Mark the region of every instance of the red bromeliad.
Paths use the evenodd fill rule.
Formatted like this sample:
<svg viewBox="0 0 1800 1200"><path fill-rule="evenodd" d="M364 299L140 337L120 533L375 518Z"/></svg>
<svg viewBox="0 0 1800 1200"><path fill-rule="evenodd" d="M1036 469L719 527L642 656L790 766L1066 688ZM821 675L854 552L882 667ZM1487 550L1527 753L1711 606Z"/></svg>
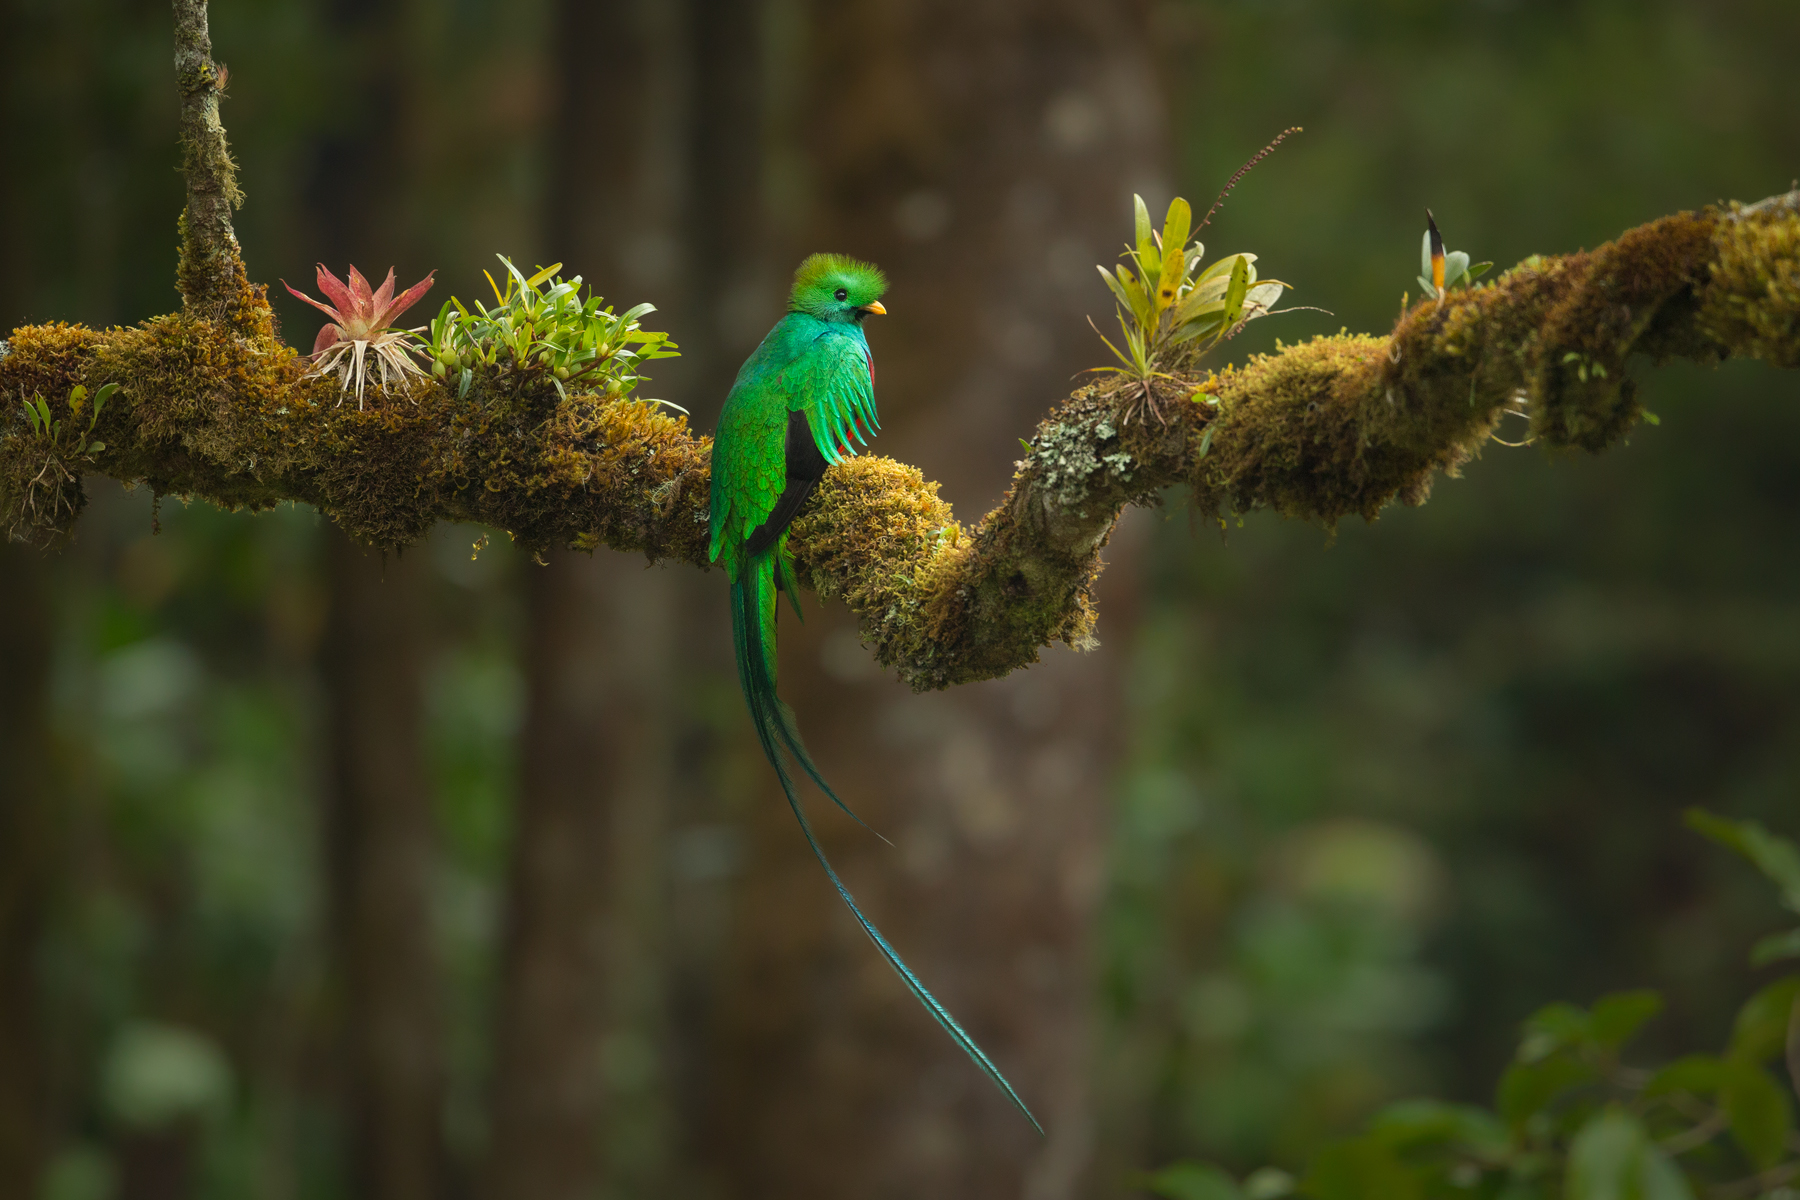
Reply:
<svg viewBox="0 0 1800 1200"><path fill-rule="evenodd" d="M349 269L347 286L319 263L316 283L333 304L322 303L282 282L291 294L334 318L320 330L313 347L314 373L323 374L336 370L345 393L354 388L361 409L367 373L365 351L372 351L378 362L384 391L392 380L425 373L410 358L407 336L420 331L394 328L392 323L431 288L435 271L396 297L394 271L391 267L382 287L372 293L367 280L353 265Z"/></svg>

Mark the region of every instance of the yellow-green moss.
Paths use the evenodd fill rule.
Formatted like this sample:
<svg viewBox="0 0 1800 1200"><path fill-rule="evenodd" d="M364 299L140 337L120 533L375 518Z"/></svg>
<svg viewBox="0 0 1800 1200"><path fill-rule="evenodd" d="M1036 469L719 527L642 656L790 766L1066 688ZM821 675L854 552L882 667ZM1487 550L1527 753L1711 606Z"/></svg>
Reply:
<svg viewBox="0 0 1800 1200"><path fill-rule="evenodd" d="M1760 358L1782 367L1800 367L1800 212L1790 205L1719 220L1712 243L1715 253L1697 322L1701 328L1733 355Z"/></svg>
<svg viewBox="0 0 1800 1200"><path fill-rule="evenodd" d="M828 471L810 508L794 523L789 543L798 576L824 598L842 598L862 619L863 634L884 666L931 663L940 650L955 645L958 631L926 618L923 608L945 578L952 577L971 548L949 505L937 496L938 484L926 481L918 469L877 455L862 455L841 462Z"/></svg>
<svg viewBox="0 0 1800 1200"><path fill-rule="evenodd" d="M1198 506L1212 515L1267 506L1287 516L1332 523L1351 513L1370 519L1397 495L1415 504L1425 498L1433 471L1455 469L1484 437L1492 419L1484 406L1443 404L1444 390L1468 385L1444 380L1442 368L1407 363L1407 347L1427 335L1404 325L1392 340L1359 335L1322 336L1220 373L1211 385L1220 411L1193 444L1191 478Z"/></svg>

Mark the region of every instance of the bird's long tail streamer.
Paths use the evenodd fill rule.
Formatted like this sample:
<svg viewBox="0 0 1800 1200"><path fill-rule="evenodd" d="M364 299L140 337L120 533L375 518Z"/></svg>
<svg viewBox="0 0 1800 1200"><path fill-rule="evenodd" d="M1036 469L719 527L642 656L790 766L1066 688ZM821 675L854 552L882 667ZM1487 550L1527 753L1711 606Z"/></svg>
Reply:
<svg viewBox="0 0 1800 1200"><path fill-rule="evenodd" d="M780 753L784 748L827 795L844 807L820 775L801 742L792 711L777 695L775 661L775 574L780 545L744 564L740 577L730 584L735 654L742 687L761 746L774 769L809 846L854 918L919 1002L988 1078L1006 1095L1042 1136L1042 1126L993 1062L936 997L921 982L874 924L865 916L823 852L796 793L794 781Z"/></svg>

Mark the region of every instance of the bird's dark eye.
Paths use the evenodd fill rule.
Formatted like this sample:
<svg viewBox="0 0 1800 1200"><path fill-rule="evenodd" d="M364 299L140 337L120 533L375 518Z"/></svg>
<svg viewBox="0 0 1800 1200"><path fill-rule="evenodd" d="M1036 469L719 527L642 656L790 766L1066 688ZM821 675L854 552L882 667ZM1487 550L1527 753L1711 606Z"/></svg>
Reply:
<svg viewBox="0 0 1800 1200"><path fill-rule="evenodd" d="M847 300L847 289L843 288L838 288L835 293L835 299L841 302Z"/></svg>

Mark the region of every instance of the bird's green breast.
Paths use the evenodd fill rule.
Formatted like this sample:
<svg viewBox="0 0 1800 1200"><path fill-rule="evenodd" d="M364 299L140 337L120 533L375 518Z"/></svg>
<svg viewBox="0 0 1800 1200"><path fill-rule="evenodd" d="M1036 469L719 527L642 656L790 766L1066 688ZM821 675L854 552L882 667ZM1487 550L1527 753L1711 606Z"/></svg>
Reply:
<svg viewBox="0 0 1800 1200"><path fill-rule="evenodd" d="M710 558L722 557L729 576L736 578L738 553L744 540L772 512L786 482L785 447L788 413L815 407L823 399L852 385L855 374L868 381L868 345L859 325L824 321L805 313L791 312L778 322L745 362L727 398L715 436L712 465Z"/></svg>

